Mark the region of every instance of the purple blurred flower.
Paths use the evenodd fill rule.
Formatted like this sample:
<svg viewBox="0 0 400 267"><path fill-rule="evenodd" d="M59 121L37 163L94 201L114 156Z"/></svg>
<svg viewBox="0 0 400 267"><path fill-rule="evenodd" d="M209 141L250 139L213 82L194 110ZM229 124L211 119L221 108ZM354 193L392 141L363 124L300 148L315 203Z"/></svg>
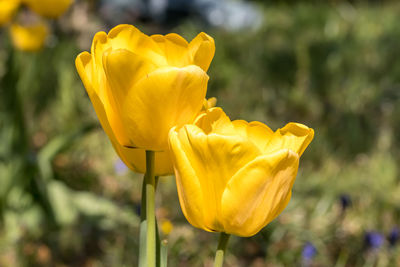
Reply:
<svg viewBox="0 0 400 267"><path fill-rule="evenodd" d="M125 164L121 159L119 159L115 161L114 166L115 171L117 174L118 175L122 175L126 173L128 169L128 168Z"/></svg>
<svg viewBox="0 0 400 267"><path fill-rule="evenodd" d="M346 194L341 194L340 197L340 201L343 212L344 211L352 205L352 203L350 195Z"/></svg>
<svg viewBox="0 0 400 267"><path fill-rule="evenodd" d="M391 231L388 236L388 239L390 246L395 246L398 241L400 237L400 232L398 227L393 227Z"/></svg>
<svg viewBox="0 0 400 267"><path fill-rule="evenodd" d="M317 250L314 245L310 242L307 242L303 248L302 253L302 257L303 259L308 261L312 259L316 255L317 251Z"/></svg>
<svg viewBox="0 0 400 267"><path fill-rule="evenodd" d="M383 244L384 240L384 236L380 233L375 231L370 231L372 232L367 232L365 235L365 245L369 248L376 249L380 248Z"/></svg>

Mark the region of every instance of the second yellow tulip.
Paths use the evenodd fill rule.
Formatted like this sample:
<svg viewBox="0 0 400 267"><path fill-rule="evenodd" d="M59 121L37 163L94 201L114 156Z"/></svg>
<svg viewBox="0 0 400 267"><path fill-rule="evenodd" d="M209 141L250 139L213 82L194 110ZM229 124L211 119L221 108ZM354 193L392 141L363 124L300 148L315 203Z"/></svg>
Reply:
<svg viewBox="0 0 400 267"><path fill-rule="evenodd" d="M220 108L214 108L199 116L194 124L172 129L169 137L172 157L174 163L179 200L184 214L188 221L194 226L208 231L232 234L245 237L254 235L281 213L290 200L292 187L298 170L299 158L313 138L314 134L313 130L301 124L295 123L290 123L275 132L265 125L259 122L248 122L241 120L231 121Z"/></svg>

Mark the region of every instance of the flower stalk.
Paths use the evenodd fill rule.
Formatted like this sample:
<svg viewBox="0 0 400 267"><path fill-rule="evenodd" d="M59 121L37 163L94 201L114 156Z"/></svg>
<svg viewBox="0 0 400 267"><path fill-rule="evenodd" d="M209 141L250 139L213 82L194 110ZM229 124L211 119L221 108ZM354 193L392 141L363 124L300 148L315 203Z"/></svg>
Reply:
<svg viewBox="0 0 400 267"><path fill-rule="evenodd" d="M215 257L214 266L215 267L222 267L224 259L226 247L230 237L230 235L222 232L220 235L219 240L219 241Z"/></svg>
<svg viewBox="0 0 400 267"><path fill-rule="evenodd" d="M139 267L152 267L156 266L156 232L155 207L155 195L156 181L154 173L155 159L155 151L146 151L146 172L144 176L142 188L141 211L140 235L139 254Z"/></svg>
<svg viewBox="0 0 400 267"><path fill-rule="evenodd" d="M154 169L155 155L154 151L146 151L146 170L145 181L146 201L145 199L146 207L147 233L146 236L146 253L147 265L145 266L151 267L155 267L156 263L156 236L155 213L155 180Z"/></svg>

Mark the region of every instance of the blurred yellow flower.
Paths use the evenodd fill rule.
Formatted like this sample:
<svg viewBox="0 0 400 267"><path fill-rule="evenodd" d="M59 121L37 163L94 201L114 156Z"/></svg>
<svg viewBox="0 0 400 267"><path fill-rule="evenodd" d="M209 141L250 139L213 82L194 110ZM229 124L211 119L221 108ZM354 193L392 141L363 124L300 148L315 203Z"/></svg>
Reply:
<svg viewBox="0 0 400 267"><path fill-rule="evenodd" d="M0 26L1 26L9 22L12 18L19 6L20 2L19 0L0 0Z"/></svg>
<svg viewBox="0 0 400 267"><path fill-rule="evenodd" d="M56 18L60 16L66 12L66 11L73 2L73 0L23 0L24 3L33 11L39 15L49 18Z"/></svg>
<svg viewBox="0 0 400 267"><path fill-rule="evenodd" d="M193 125L186 125L181 128L176 127L171 130L169 138L172 158L174 163L177 186L181 207L186 218L194 226L209 231L223 232L240 236L250 236L254 235L280 214L290 200L292 187L296 176L300 157L315 135L313 130L301 124L290 123L275 132L265 125L259 122L248 122L241 120L231 121L220 108L213 108L198 117Z"/></svg>
<svg viewBox="0 0 400 267"><path fill-rule="evenodd" d="M46 39L48 35L49 31L47 24L40 22L33 25L27 26L16 24L11 25L10 31L12 42L15 48L22 51L34 52L40 50L44 45Z"/></svg>
<svg viewBox="0 0 400 267"><path fill-rule="evenodd" d="M120 145L124 148L139 148L147 150L160 151L168 151L168 133L171 128L193 122L197 114L201 111L207 88L208 76L206 72L214 55L215 48L213 39L204 33L201 33L189 43L177 34L147 36L131 25L119 25L111 30L108 35L104 32L100 32L95 35L90 53L84 52L77 57L76 64L78 72L90 97L103 128L113 142Z"/></svg>
<svg viewBox="0 0 400 267"><path fill-rule="evenodd" d="M173 228L173 224L168 220L164 220L163 222L162 220L161 227L161 231L162 231L164 235L168 235L172 232Z"/></svg>

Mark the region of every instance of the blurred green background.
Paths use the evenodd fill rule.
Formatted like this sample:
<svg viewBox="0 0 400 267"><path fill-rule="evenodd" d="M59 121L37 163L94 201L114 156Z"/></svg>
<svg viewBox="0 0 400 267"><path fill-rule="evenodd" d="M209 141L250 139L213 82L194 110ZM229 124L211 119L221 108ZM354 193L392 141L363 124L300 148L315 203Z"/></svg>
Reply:
<svg viewBox="0 0 400 267"><path fill-rule="evenodd" d="M232 119L260 120L275 130L291 121L302 123L315 129L315 138L303 156L290 204L277 219L253 238L232 237L225 266L400 266L399 230L400 220L400 178L399 174L400 144L400 4L390 1L248 1L261 15L263 20L256 28L233 30L208 25L193 16L187 16L172 23L161 23L139 15L130 21L147 34L177 32L190 41L201 30L216 38L216 54L211 66L208 97L217 97L218 103ZM67 13L51 23L53 31L44 48L34 54L13 49L6 26L1 29L0 40L0 266L136 266L137 258L139 209L142 176L131 172L121 163L99 124L89 99L75 69L74 60L78 53L89 48L94 32L108 30L115 25L102 18L101 4L94 1L77 1ZM171 221L173 228L170 234L165 228L162 236L169 244L169 266L211 266L218 235L192 228L186 221L179 207L174 177L162 177L157 192L157 217L161 228Z"/></svg>

